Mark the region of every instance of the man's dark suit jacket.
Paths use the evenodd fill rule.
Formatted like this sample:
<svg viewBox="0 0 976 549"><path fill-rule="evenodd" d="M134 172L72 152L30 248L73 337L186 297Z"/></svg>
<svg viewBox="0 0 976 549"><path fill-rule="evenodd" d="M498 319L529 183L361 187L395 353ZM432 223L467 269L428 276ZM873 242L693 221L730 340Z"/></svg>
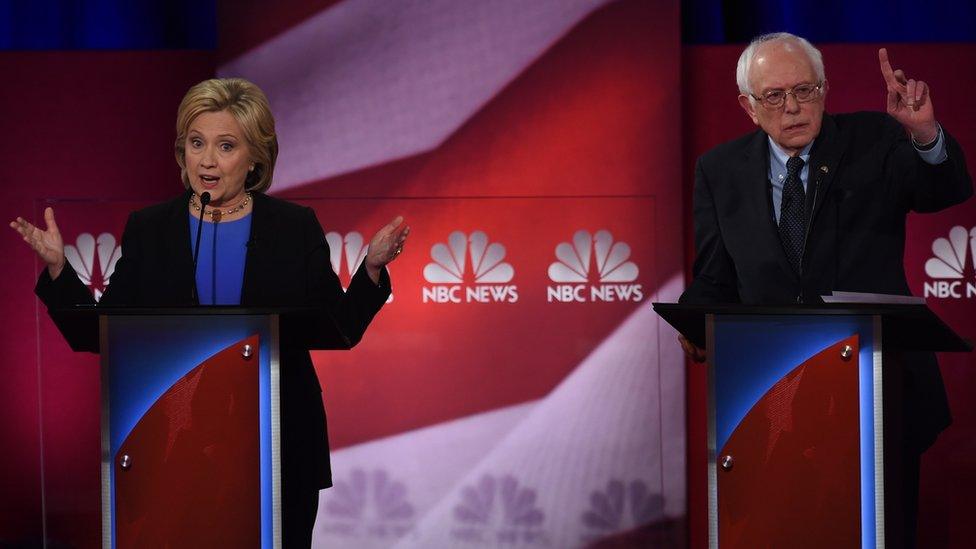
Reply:
<svg viewBox="0 0 976 549"><path fill-rule="evenodd" d="M903 264L907 212L933 212L961 202L972 194L972 185L959 144L944 132L948 160L935 166L922 160L902 126L887 114L864 112L823 117L822 129L811 151L807 189L808 232L801 276L794 272L787 258L778 233L768 176L770 151L767 134L761 130L710 150L697 161L694 197L696 256L692 282L679 300L683 303L790 304L800 296L804 303L815 303L832 290L910 295ZM912 361L908 372L913 404L911 435L926 447L950 421L944 389L933 354Z"/></svg>
<svg viewBox="0 0 976 549"><path fill-rule="evenodd" d="M255 192L241 299L241 306L313 306L321 311L314 321L282 322L280 348L282 461L283 485L322 488L331 486L327 431L320 388L308 350L333 343L322 335L333 333L336 324L352 346L359 341L371 320L390 296L388 273L383 269L379 286L371 282L363 265L354 276L346 293L330 265L329 248L313 210ZM197 306L193 291L194 277L191 247L187 192L175 199L130 214L122 239L122 253L99 306ZM55 323L74 350L98 352L97 326L92 322L81 324L57 313L57 309L77 304L94 304L93 297L68 263L59 277L53 282L44 269L34 290L47 306Z"/></svg>

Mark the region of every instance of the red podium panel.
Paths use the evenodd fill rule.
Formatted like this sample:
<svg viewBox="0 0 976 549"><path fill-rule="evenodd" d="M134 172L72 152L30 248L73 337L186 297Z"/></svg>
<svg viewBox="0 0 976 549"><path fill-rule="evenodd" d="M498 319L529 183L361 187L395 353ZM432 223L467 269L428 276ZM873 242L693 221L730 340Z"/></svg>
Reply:
<svg viewBox="0 0 976 549"><path fill-rule="evenodd" d="M654 308L689 340L708 350L708 530L709 547L845 547L849 548L900 547L906 543L906 525L901 518L909 488L897 483L904 471L901 456L904 366L899 364L899 353L925 351L969 352L973 349L923 304L845 303L805 305L686 305L657 303Z"/></svg>
<svg viewBox="0 0 976 549"><path fill-rule="evenodd" d="M259 379L255 356L260 348L257 334L229 346L188 372L160 396L128 435L115 456L116 543L118 547L261 547L261 500L260 479ZM255 353L245 358L240 351L249 344Z"/></svg>
<svg viewBox="0 0 976 549"><path fill-rule="evenodd" d="M65 312L66 322L100 321L102 420L102 545L105 549L135 547L247 547L273 549L281 545L280 498L279 316L284 312L296 315L313 314L305 309L256 309L230 307L156 308L81 308Z"/></svg>
<svg viewBox="0 0 976 549"><path fill-rule="evenodd" d="M859 339L856 335L835 343L796 367L769 389L740 422L720 452L720 456L735 456L733 461L718 471L719 545L728 548L783 547L856 547L860 545L859 495L858 368ZM846 359L842 351L846 345L851 348Z"/></svg>

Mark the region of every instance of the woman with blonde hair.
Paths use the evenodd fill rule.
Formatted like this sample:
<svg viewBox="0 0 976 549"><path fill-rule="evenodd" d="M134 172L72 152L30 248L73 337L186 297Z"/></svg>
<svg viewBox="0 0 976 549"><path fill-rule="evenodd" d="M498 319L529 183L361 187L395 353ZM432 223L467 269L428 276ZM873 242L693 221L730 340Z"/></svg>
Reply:
<svg viewBox="0 0 976 549"><path fill-rule="evenodd" d="M345 293L331 268L329 249L320 225L312 209L268 196L278 152L273 116L264 93L254 84L242 79L210 79L193 86L182 100L177 115L175 153L185 191L175 199L131 213L122 238L122 254L99 306L211 305L280 306L312 306L320 310L319 321L283 328L280 353L281 393L282 522L284 547L309 546L317 508L319 489L331 486L327 433L320 389L308 350L316 345L315 327L337 325L345 338L355 345L390 294L390 282L385 266L400 254L410 229L399 216L374 235L364 260ZM73 349L98 352L97 328L73 324L56 311L77 304L95 304L91 294L65 259L64 245L51 207L44 211L46 230L19 218L10 224L46 263L35 290ZM199 261L194 273L195 251Z"/></svg>

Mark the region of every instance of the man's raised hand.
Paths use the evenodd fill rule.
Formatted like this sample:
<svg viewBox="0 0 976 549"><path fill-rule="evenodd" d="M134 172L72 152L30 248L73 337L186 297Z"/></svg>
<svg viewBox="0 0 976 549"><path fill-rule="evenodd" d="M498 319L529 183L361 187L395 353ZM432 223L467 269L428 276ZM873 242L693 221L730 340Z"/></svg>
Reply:
<svg viewBox="0 0 976 549"><path fill-rule="evenodd" d="M881 48L878 53L881 71L886 83L887 93L887 112L900 123L910 132L917 143L926 144L935 140L938 135L938 125L935 118L928 85L923 81L907 78L901 69L893 70L885 48Z"/></svg>

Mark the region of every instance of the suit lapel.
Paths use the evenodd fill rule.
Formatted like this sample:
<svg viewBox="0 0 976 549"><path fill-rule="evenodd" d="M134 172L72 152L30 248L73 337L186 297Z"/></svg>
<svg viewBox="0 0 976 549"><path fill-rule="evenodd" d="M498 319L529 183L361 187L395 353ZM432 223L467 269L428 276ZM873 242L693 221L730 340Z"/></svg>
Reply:
<svg viewBox="0 0 976 549"><path fill-rule="evenodd" d="M757 131L747 149L747 160L744 164L745 168L741 176L747 181L749 201L750 206L756 212L760 213L764 230L771 228L776 233L775 218L771 201L770 188L768 179L769 159L768 137L763 131Z"/></svg>
<svg viewBox="0 0 976 549"><path fill-rule="evenodd" d="M768 135L762 131L757 131L747 149L747 159L738 177L740 181L744 181L744 186L747 190L747 204L750 211L749 218L757 221L755 236L762 241L757 244L763 249L771 250L783 271L798 280L784 250L774 215L769 178L769 153Z"/></svg>
<svg viewBox="0 0 976 549"><path fill-rule="evenodd" d="M809 181L815 183L813 203L809 204L808 208L812 208L813 216L810 225L811 232L825 199L828 195L837 170L847 146L848 137L839 131L832 116L824 113L821 131L815 142L811 153ZM808 182L808 189L811 188Z"/></svg>
<svg viewBox="0 0 976 549"><path fill-rule="evenodd" d="M268 265L271 260L268 255L273 248L271 236L277 234L274 228L275 223L275 215L271 210L266 196L258 192L253 192L253 206L249 240L247 244L247 249L241 297L241 305L251 305L258 304L261 290L260 270L262 265Z"/></svg>
<svg viewBox="0 0 976 549"><path fill-rule="evenodd" d="M167 228L163 234L174 235L171 239L166 239L167 255L170 259L176 279L171 282L175 285L175 293L190 304L198 304L198 300L193 300L194 269L191 243L189 218L187 206L189 201L190 191L186 191L181 199L174 201L173 207L166 220Z"/></svg>

